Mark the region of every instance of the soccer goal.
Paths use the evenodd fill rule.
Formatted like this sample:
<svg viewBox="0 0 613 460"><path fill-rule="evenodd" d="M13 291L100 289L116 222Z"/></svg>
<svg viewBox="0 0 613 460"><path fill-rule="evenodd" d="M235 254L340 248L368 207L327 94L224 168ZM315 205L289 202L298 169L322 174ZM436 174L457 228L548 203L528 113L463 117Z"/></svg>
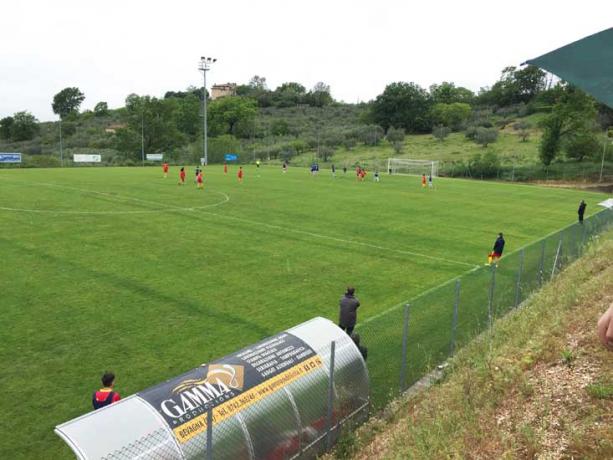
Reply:
<svg viewBox="0 0 613 460"><path fill-rule="evenodd" d="M396 175L419 175L426 174L436 178L438 174L438 161L426 160L404 159L388 158L388 173Z"/></svg>

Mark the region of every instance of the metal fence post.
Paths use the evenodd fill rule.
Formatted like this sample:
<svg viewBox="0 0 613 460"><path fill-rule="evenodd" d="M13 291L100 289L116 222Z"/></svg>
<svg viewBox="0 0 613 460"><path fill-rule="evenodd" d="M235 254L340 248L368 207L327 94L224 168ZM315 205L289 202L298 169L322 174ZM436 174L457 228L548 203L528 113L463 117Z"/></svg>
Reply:
<svg viewBox="0 0 613 460"><path fill-rule="evenodd" d="M575 224L575 229L576 229L573 233L572 243L573 245L574 253L574 257L575 259L579 258L580 254L579 232L581 231L580 225L579 224Z"/></svg>
<svg viewBox="0 0 613 460"><path fill-rule="evenodd" d="M209 460L213 460L213 440L212 442L213 436L213 419L212 415L213 411L212 405L207 412L207 430L206 439L207 444L206 459Z"/></svg>
<svg viewBox="0 0 613 460"><path fill-rule="evenodd" d="M558 265L558 261L560 257L560 252L562 249L562 238L560 235L560 241L558 244L558 248L556 251L556 256L554 260L553 261L553 267L551 270L551 276L550 280L552 280L554 275L556 274L556 269Z"/></svg>
<svg viewBox="0 0 613 460"><path fill-rule="evenodd" d="M458 318L458 313L460 297L460 290L461 282L458 278L455 285L455 293L453 314L451 335L450 348L450 356L453 355L455 348L456 334Z"/></svg>
<svg viewBox="0 0 613 460"><path fill-rule="evenodd" d="M541 245L541 254L539 263L538 276L538 281L539 287L541 287L543 283L544 261L545 256L545 252L546 240L542 240Z"/></svg>
<svg viewBox="0 0 613 460"><path fill-rule="evenodd" d="M515 308L517 308L521 300L521 280L524 262L524 249L522 248L520 252L519 259L519 265L518 269L516 285L515 302Z"/></svg>
<svg viewBox="0 0 613 460"><path fill-rule="evenodd" d="M409 323L409 316L410 304L406 304L404 310L403 330L402 345L402 359L400 373L400 380L399 385L401 394L405 390L406 386L407 362L408 339Z"/></svg>
<svg viewBox="0 0 613 460"><path fill-rule="evenodd" d="M562 238L560 238L556 253L556 255L554 261L551 275L550 280L552 280L555 274L561 250L562 244Z"/></svg>
<svg viewBox="0 0 613 460"><path fill-rule="evenodd" d="M489 327L491 330L493 323L493 307L495 288L495 284L496 266L494 263L491 267L492 274L488 298L488 317Z"/></svg>
<svg viewBox="0 0 613 460"><path fill-rule="evenodd" d="M330 450L332 446L332 427L333 415L334 393L334 376L335 354L335 341L331 341L330 356L329 380L328 393L327 421L327 449Z"/></svg>

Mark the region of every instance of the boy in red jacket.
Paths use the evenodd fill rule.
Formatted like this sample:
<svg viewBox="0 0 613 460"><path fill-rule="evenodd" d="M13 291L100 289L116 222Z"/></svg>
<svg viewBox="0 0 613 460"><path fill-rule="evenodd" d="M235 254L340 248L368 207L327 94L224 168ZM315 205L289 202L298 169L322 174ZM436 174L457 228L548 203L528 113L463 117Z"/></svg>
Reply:
<svg viewBox="0 0 613 460"><path fill-rule="evenodd" d="M102 378L103 388L95 392L94 393L92 399L93 408L98 409L109 405L120 400L121 398L119 394L113 391L115 377L114 373L106 371Z"/></svg>

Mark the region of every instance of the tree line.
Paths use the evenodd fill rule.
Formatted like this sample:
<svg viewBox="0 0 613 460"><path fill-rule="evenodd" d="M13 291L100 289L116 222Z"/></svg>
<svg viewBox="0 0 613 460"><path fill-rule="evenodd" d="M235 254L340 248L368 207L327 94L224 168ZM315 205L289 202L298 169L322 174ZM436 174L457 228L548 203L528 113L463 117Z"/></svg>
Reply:
<svg viewBox="0 0 613 460"><path fill-rule="evenodd" d="M388 84L382 93L372 101L360 105L360 116L355 125L337 129L325 128L316 118L305 133L305 127L291 127L286 120L277 118L267 125L262 124L261 114L282 109L306 107L312 110L332 110L343 105L333 99L329 85L319 81L310 91L298 82L285 82L273 90L269 89L265 78L257 75L237 87L236 94L210 101L207 113L209 134L213 141L217 138L222 149L232 148L241 139L255 140L270 137L287 139L278 154L286 159L308 149L315 149L325 161L340 146L350 149L357 143L375 145L384 138L400 153L406 134L430 133L441 142L452 132L463 131L466 138L484 146L496 141L499 129L511 124L523 141L527 139L533 126L521 120L524 115L539 111L546 113L541 125L543 135L539 153L543 164L548 165L563 152L570 158L581 160L597 149L599 128L613 122L612 112L572 85L561 82L551 85L544 72L532 65L522 68L506 67L498 81L476 93L450 82L435 83L426 89L412 82L396 82ZM190 87L183 91L167 91L162 98L132 94L126 98L124 107L111 111L105 101L98 102L92 111L78 112L86 96L76 87L68 87L54 95L51 105L54 113L58 115L65 137L74 134L79 120L88 117L112 117L118 124L111 146L128 157L138 158L142 145L147 153L166 152L195 145L202 134L202 98L209 95L203 88ZM0 119L0 137L15 142L30 140L38 134L39 124L33 115L25 111Z"/></svg>

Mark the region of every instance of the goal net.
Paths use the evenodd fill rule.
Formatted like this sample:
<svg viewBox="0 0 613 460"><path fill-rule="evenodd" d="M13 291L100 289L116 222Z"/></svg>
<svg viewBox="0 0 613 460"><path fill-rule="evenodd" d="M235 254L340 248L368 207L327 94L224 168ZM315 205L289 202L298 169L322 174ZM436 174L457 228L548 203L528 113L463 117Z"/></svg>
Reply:
<svg viewBox="0 0 613 460"><path fill-rule="evenodd" d="M432 177L437 177L438 173L438 161L426 160L402 159L389 158L388 160L387 169L389 174L400 175L432 175Z"/></svg>

